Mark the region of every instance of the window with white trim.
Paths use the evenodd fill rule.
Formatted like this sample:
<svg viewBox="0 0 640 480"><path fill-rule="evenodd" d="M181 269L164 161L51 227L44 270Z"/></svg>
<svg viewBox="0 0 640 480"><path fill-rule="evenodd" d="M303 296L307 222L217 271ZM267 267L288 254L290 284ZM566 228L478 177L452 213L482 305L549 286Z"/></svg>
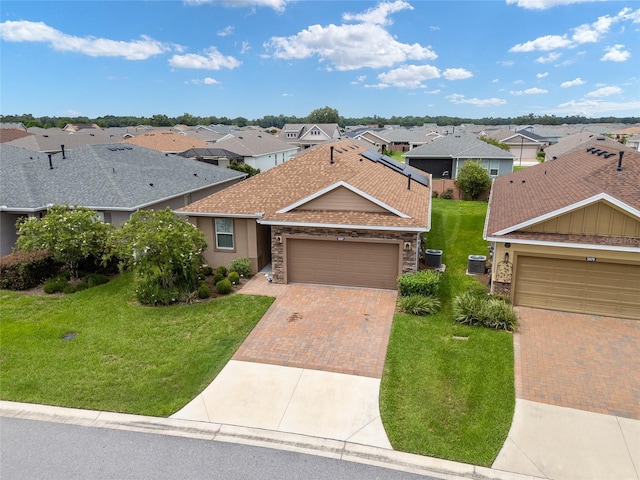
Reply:
<svg viewBox="0 0 640 480"><path fill-rule="evenodd" d="M215 225L216 248L221 249L234 249L233 226L233 219L229 218L215 218Z"/></svg>

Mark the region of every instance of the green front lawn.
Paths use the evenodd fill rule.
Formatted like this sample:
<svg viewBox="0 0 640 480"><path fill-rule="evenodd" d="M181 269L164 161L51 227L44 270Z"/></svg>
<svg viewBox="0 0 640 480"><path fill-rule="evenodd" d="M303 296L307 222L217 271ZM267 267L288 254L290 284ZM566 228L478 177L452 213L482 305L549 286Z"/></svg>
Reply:
<svg viewBox="0 0 640 480"><path fill-rule="evenodd" d="M487 289L475 277L465 275L469 254L488 255L487 243L481 238L487 204L483 202L469 202L433 199L432 230L427 237L427 247L443 250L443 262L446 266L440 289L442 311L426 318L397 313L394 319L381 388L381 416L394 449L474 464L490 466L504 443L510 427L515 404L512 337L510 333L460 325L452 321L451 304L456 294L471 289Z"/></svg>
<svg viewBox="0 0 640 480"><path fill-rule="evenodd" d="M167 307L143 307L136 303L131 274L118 277L104 285L66 296L41 296L5 291L0 292L0 397L5 400L158 416L168 416L189 402L212 381L273 302L273 298L235 294L194 305L182 305ZM76 334L76 338L64 340L68 334Z"/></svg>

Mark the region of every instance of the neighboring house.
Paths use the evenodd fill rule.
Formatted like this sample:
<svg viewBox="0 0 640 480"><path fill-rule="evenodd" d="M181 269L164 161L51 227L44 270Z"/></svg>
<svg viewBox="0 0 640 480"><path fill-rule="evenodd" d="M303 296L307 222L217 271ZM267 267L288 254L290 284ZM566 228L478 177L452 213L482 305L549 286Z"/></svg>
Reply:
<svg viewBox="0 0 640 480"><path fill-rule="evenodd" d="M66 132L71 132L75 133L84 130L100 130L100 127L96 124L67 124L61 129Z"/></svg>
<svg viewBox="0 0 640 480"><path fill-rule="evenodd" d="M435 178L446 178L455 179L460 168L466 161L478 161L488 172L492 178L512 172L514 164L514 154L480 140L471 134L453 134L441 137L411 150L403 155L408 165L429 173Z"/></svg>
<svg viewBox="0 0 640 480"><path fill-rule="evenodd" d="M0 128L0 143L5 143L13 141L19 139L31 136L32 134L26 131L26 129L14 128L8 128L2 127L4 128Z"/></svg>
<svg viewBox="0 0 640 480"><path fill-rule="evenodd" d="M81 146L87 145L110 144L116 143L122 141L122 136L115 132L104 130L86 130L75 133L73 132L64 132L59 129L37 129L37 133L5 143L4 144L46 154L53 153L51 154L60 153L64 150L69 150Z"/></svg>
<svg viewBox="0 0 640 480"><path fill-rule="evenodd" d="M594 139L591 143L550 161L494 179L489 201L484 236L493 246L491 281L492 292L508 295L513 305L627 318L640 319L640 152L619 145L615 146Z"/></svg>
<svg viewBox="0 0 640 480"><path fill-rule="evenodd" d="M44 154L0 144L0 256L11 252L17 238L15 227L16 221L23 216L43 216L51 204L80 205L97 210L104 220L117 226L128 219L131 214L141 209L179 208L209 195L243 179L246 175L239 172L136 146L119 143L104 145L87 145L67 151L63 154Z"/></svg>
<svg viewBox="0 0 640 480"><path fill-rule="evenodd" d="M165 130L156 130L134 136L136 137L124 139L124 142L165 153L172 153L176 154L194 148L206 148L212 145L202 140L196 138Z"/></svg>
<svg viewBox="0 0 640 480"><path fill-rule="evenodd" d="M430 230L430 177L350 140L321 144L304 152L288 161L226 189L178 210L205 233L209 248L203 253L210 266L229 265L234 258L249 258L256 272L271 263L273 281L277 283L315 283L395 289L399 274L417 271L422 234Z"/></svg>
<svg viewBox="0 0 640 480"><path fill-rule="evenodd" d="M241 130L228 135L211 145L212 148L219 148L234 153L237 157L241 157L240 163L244 163L260 170L264 171L288 160L298 152L299 148L265 132L252 130Z"/></svg>
<svg viewBox="0 0 640 480"><path fill-rule="evenodd" d="M591 132L579 132L559 139L557 143L549 146L544 149L545 155L545 161L552 160L561 156L582 146L590 145L595 141L613 148L617 148L623 144L604 135L598 135Z"/></svg>
<svg viewBox="0 0 640 480"><path fill-rule="evenodd" d="M514 166L529 166L538 164L537 155L548 143L544 138L526 129L522 129L517 131L501 130L483 132L487 137L509 146L509 150L515 157L514 162Z"/></svg>
<svg viewBox="0 0 640 480"><path fill-rule="evenodd" d="M326 142L342 138L338 124L286 124L279 134L278 138L294 146L298 147L302 150Z"/></svg>

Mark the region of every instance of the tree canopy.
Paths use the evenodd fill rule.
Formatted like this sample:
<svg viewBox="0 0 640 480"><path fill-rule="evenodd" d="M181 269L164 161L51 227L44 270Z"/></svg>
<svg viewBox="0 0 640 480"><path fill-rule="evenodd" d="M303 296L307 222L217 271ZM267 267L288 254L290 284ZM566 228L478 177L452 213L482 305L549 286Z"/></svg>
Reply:
<svg viewBox="0 0 640 480"><path fill-rule="evenodd" d="M311 112L307 119L307 123L323 124L340 123L340 118L338 110L331 108L327 106L327 107L317 109Z"/></svg>

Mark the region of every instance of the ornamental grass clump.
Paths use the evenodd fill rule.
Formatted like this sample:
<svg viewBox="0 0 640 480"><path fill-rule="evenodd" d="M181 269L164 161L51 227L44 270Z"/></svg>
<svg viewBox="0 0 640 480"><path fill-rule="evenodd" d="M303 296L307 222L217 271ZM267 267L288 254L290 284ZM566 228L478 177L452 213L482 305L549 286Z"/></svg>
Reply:
<svg viewBox="0 0 640 480"><path fill-rule="evenodd" d="M464 292L454 298L453 305L453 316L455 321L462 324L477 325L498 330L515 331L517 327L518 321L517 313L513 307L508 303L499 298L476 294L472 292Z"/></svg>
<svg viewBox="0 0 640 480"><path fill-rule="evenodd" d="M412 315L425 316L437 313L440 309L441 305L439 299L433 296L414 295L404 297L400 297L398 301L398 307L400 311Z"/></svg>

